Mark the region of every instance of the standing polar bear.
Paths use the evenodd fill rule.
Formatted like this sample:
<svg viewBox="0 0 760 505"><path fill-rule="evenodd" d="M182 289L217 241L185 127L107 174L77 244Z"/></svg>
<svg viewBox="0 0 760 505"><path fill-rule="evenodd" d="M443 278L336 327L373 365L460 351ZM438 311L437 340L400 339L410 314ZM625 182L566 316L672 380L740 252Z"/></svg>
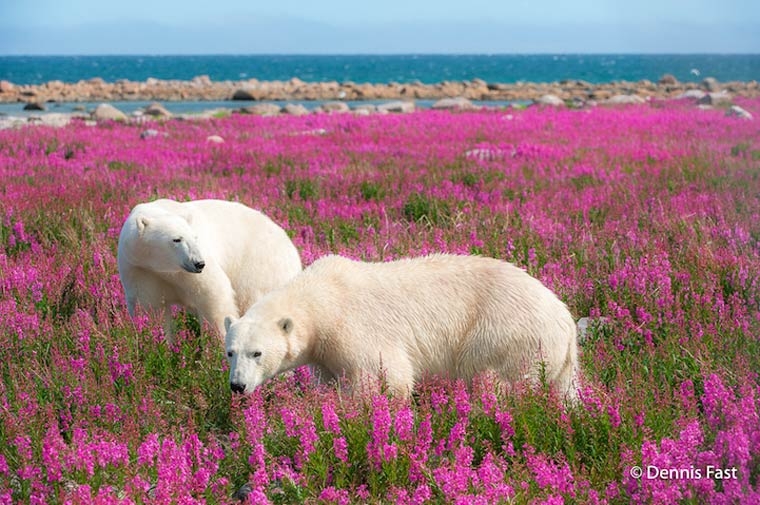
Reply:
<svg viewBox="0 0 760 505"><path fill-rule="evenodd" d="M151 202L138 204L132 210L121 230L118 246L118 267L130 315L134 317L136 304L163 312L167 338L172 341L171 306L180 305L208 321L224 335L224 316L242 314L266 293L285 284L301 271L300 255L284 230L263 214L239 203L217 200L200 200L180 203L166 198Z"/></svg>
<svg viewBox="0 0 760 505"><path fill-rule="evenodd" d="M576 398L577 343L575 323L566 306L546 287L523 270L500 260L476 256L433 255L384 263L364 263L337 256L320 258L287 285L266 295L239 319L225 318L227 356L230 366L230 381L233 392L248 393L267 380L284 371L307 364L315 365L335 376L356 384L364 374L377 376L383 372L388 386L393 392L406 395L424 374L438 374L470 381L479 372L494 371L509 383L525 379L536 383L542 376L572 403Z"/></svg>

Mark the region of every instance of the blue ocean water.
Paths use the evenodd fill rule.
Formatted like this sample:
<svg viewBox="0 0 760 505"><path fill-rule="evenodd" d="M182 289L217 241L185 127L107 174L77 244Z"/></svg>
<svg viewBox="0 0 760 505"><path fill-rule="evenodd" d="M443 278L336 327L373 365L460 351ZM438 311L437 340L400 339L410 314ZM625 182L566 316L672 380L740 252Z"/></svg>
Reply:
<svg viewBox="0 0 760 505"><path fill-rule="evenodd" d="M263 80L286 80L296 77L308 82L329 81L365 83L410 82L436 83L446 80L468 80L479 78L489 82L512 83L520 81L547 82L575 79L598 83L620 80L635 81L646 79L655 81L668 72L681 81L699 81L708 76L724 81L741 81L760 80L760 55L625 55L312 55L93 56L0 56L0 79L19 84L38 84L52 80L72 82L98 77L110 82L122 79L142 82L148 78L189 80L198 75L208 75L213 81L253 79Z"/></svg>

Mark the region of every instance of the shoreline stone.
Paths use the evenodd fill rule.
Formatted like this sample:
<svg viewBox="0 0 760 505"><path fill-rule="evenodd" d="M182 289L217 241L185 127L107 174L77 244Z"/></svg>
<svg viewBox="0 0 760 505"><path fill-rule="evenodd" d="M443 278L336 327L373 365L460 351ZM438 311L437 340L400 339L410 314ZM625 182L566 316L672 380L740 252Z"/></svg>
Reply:
<svg viewBox="0 0 760 505"><path fill-rule="evenodd" d="M645 80L636 82L618 81L597 84L576 80L545 83L488 83L480 79L468 81L447 81L431 84L417 82L403 83L305 82L295 77L287 81L261 81L254 79L239 81L213 81L207 76L198 76L189 81L149 78L143 82L123 80L108 83L99 78L71 83L56 80L37 85L19 85L5 80L0 82L0 103L37 102L190 101L228 101L239 100L262 101L308 101L413 100L417 99L434 100L459 97L480 101L532 101L546 95L554 95L564 101L604 100L618 95L633 95L645 98L668 99L695 90L714 92L727 89L733 96L760 97L760 86L757 81L738 82L721 82L709 77L700 82L681 82L666 74L657 82Z"/></svg>

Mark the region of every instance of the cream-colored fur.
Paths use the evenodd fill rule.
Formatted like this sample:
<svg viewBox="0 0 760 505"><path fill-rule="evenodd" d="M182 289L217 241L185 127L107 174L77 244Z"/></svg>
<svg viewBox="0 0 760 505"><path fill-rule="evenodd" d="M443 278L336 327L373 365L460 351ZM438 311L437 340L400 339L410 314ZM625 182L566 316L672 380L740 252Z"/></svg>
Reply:
<svg viewBox="0 0 760 505"><path fill-rule="evenodd" d="M302 270L298 252L285 232L268 217L239 203L217 200L201 200L182 203L166 199L136 205L122 227L118 248L118 265L130 315L134 316L137 304L163 313L168 340L172 339L170 307L178 304L210 322L223 336L225 316L242 314L266 293L285 284Z"/></svg>
<svg viewBox="0 0 760 505"><path fill-rule="evenodd" d="M328 256L318 260L284 287L269 293L237 320L233 317L225 320L227 353L230 364L230 381L234 390L248 393L268 379L284 371L307 364L315 365L355 383L364 376L383 373L389 387L397 393L407 394L424 374L438 374L470 381L479 372L494 371L509 383L522 380L537 381L541 375L571 402L576 396L577 343L575 323L565 305L546 287L523 270L503 261L474 256L433 255L384 263L363 263L336 256Z"/></svg>

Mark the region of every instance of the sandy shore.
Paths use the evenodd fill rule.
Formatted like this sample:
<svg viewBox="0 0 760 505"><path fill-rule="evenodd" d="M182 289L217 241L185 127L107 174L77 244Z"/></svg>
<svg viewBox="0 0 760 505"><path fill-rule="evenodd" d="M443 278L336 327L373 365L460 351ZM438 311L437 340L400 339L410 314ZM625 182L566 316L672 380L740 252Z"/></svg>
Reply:
<svg viewBox="0 0 760 505"><path fill-rule="evenodd" d="M537 100L546 95L553 95L564 101L604 101L618 95L637 96L643 98L674 98L692 90L711 92L724 91L736 96L760 97L760 85L757 81L720 83L709 77L700 82L679 82L673 76L665 75L658 82L644 81L631 82L621 81L599 84L573 80L549 83L489 83L479 79L468 81L447 81L435 84L412 83L360 84L349 82L305 82L295 78L288 81L260 81L253 79L238 81L213 81L207 76L199 76L189 81L149 79L143 82L121 80L110 83L98 78L72 83L53 81L38 85L19 85L6 81L0 81L0 103L90 102L95 101L195 101L244 100L264 101L343 100L406 100L463 97L471 100L504 101Z"/></svg>

